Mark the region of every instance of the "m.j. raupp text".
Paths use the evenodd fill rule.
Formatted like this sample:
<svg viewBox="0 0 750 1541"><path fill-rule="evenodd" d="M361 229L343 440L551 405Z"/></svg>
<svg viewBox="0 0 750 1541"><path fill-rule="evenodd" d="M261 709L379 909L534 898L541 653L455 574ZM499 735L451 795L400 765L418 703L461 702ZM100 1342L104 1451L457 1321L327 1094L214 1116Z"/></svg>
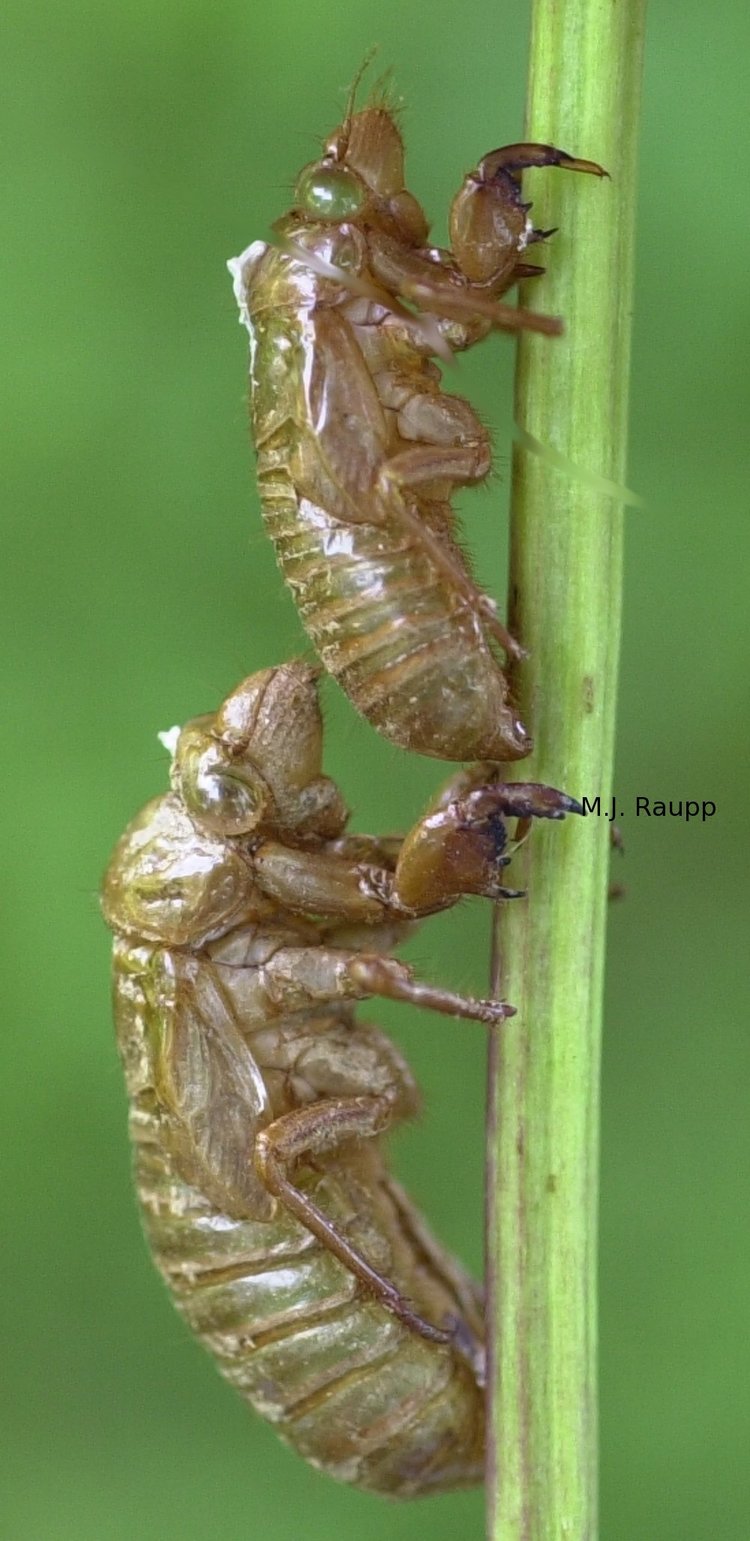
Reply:
<svg viewBox="0 0 750 1541"><path fill-rule="evenodd" d="M688 821L699 817L703 821L714 816L717 810L717 804L709 800L700 801L680 799L666 801L644 796L636 796L634 810L637 817L678 818ZM610 803L602 803L601 795L592 798L582 797L581 802L584 815L593 815L614 821L627 811L627 806L620 803L613 797Z"/></svg>

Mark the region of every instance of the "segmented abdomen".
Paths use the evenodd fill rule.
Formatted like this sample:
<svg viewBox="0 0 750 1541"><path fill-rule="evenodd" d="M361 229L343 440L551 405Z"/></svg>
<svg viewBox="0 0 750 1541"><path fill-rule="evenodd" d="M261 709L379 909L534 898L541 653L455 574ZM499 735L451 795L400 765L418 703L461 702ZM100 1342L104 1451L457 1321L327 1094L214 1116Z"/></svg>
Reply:
<svg viewBox="0 0 750 1541"><path fill-rule="evenodd" d="M277 462L265 469L262 451L257 470L264 517L284 576L291 589L304 624L327 670L336 677L359 710L391 741L411 750L445 759L508 759L507 722L509 711L507 683L478 623L465 605L449 597L427 557L387 528L342 522L308 499L297 495L291 479Z"/></svg>
<svg viewBox="0 0 750 1541"><path fill-rule="evenodd" d="M484 1395L467 1363L448 1348L426 1342L364 1294L352 1275L283 1209L272 1222L230 1219L179 1178L159 1140L158 1123L150 1114L135 1112L131 1124L136 1147L136 1180L145 1227L155 1258L183 1316L215 1358L223 1374L304 1458L337 1479L394 1496L407 1497L482 1481ZM403 1286L426 1314L462 1310L446 1278L441 1278L410 1228L374 1145L302 1183L376 1264Z"/></svg>

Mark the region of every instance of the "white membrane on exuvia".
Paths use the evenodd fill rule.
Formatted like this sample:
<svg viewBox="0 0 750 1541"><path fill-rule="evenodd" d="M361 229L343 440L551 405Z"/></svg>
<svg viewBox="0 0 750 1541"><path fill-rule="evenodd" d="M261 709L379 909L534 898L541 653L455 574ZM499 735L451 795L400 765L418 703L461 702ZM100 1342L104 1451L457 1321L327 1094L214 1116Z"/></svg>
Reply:
<svg viewBox="0 0 750 1541"><path fill-rule="evenodd" d="M172 759L174 757L179 737L181 732L181 728L178 724L167 730L159 731L157 735L158 740L167 751Z"/></svg>
<svg viewBox="0 0 750 1541"><path fill-rule="evenodd" d="M227 267L232 277L234 294L240 311L240 323L245 325L249 331L251 324L246 302L246 272L258 262L267 250L267 244L261 240L257 240L236 257L229 259L227 263Z"/></svg>

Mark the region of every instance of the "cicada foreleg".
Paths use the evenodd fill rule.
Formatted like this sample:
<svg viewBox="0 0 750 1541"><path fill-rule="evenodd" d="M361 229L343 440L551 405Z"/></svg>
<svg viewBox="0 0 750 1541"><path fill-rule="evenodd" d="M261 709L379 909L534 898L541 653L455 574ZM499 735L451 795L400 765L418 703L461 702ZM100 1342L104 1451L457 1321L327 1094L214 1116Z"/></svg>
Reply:
<svg viewBox="0 0 750 1541"><path fill-rule="evenodd" d="M403 844L395 871L395 890L401 902L418 910L449 904L462 894L478 894L495 900L523 897L523 891L504 888L499 878L517 846L526 838L534 818L561 819L568 813L582 813L581 805L575 799L554 788L539 783L505 783L493 779L485 781L488 765L480 764L471 771L461 773L441 791L431 811L410 831ZM505 819L510 817L519 819L515 840L509 843Z"/></svg>
<svg viewBox="0 0 750 1541"><path fill-rule="evenodd" d="M359 1280L366 1290L410 1329L432 1342L453 1345L472 1358L475 1340L469 1328L462 1321L451 1321L441 1327L422 1317L392 1281L376 1269L345 1235L293 1181L289 1174L291 1169L306 1158L310 1160L348 1140L366 1139L384 1133L393 1116L393 1104L386 1096L331 1099L290 1112L262 1130L256 1139L255 1164L259 1177L270 1193L279 1199L302 1224Z"/></svg>
<svg viewBox="0 0 750 1541"><path fill-rule="evenodd" d="M554 167L602 177L608 175L598 163L573 157L549 144L519 143L499 148L483 157L474 171L468 174L452 203L450 214L451 251L460 269L472 285L496 295L502 294L522 277L535 276L539 269L524 262L522 256L528 245L544 240L555 231L534 228L529 218L530 203L524 202L521 187L521 172L531 167Z"/></svg>

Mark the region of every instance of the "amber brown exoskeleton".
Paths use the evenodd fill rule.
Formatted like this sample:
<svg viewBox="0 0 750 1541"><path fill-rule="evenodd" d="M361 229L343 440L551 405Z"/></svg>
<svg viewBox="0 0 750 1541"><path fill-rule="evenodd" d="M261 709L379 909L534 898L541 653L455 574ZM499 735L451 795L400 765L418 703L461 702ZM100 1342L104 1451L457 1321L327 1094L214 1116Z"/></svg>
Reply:
<svg viewBox="0 0 750 1541"><path fill-rule="evenodd" d="M266 524L306 628L326 668L379 733L406 749L448 760L510 761L526 756L532 743L511 696L496 648L517 656L521 650L497 617L495 603L478 588L457 539L451 499L456 487L483 482L492 464L488 433L466 399L444 392L434 356L467 349L494 329L560 331L559 321L502 303L502 296L521 278L542 270L526 262L528 248L551 233L535 229L519 185L523 168L549 166L604 176L602 168L549 145L515 144L488 153L464 180L450 207L450 249L431 246L425 213L404 184L404 150L394 112L384 102L348 115L324 143L322 157L299 173L292 208L275 226L276 245L257 241L230 263L240 310L251 339L250 402L261 501Z"/></svg>
<svg viewBox="0 0 750 1541"><path fill-rule="evenodd" d="M559 818L581 807L565 795L535 784L501 785L487 765L458 773L406 839L346 835L347 812L336 785L322 773L322 731L314 670L299 661L252 675L215 712L165 736L173 753L171 791L153 800L130 825L114 851L103 885L103 912L113 932L116 1030L130 1098L137 1189L150 1248L180 1310L239 1392L308 1460L337 1479L404 1498L481 1480L484 1442L482 1294L429 1232L386 1168L381 1135L417 1109L418 1093L405 1061L384 1035L353 1017L356 1001L380 995L482 1023L500 1022L512 1009L500 1002L471 999L419 981L390 952L419 917L449 906L466 892L501 898L508 856L504 817Z"/></svg>

